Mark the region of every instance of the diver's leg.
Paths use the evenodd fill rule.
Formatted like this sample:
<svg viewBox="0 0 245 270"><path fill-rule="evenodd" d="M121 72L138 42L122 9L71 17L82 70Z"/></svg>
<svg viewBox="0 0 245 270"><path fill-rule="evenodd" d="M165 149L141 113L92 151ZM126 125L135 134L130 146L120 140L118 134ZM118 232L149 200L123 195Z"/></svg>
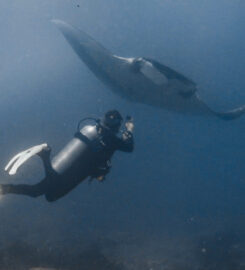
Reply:
<svg viewBox="0 0 245 270"><path fill-rule="evenodd" d="M50 156L51 152L51 148L52 147L48 146L47 147L43 149L40 153L37 154L41 159L43 163L45 172L45 176L47 177L52 175L50 174L53 174L53 169L51 163Z"/></svg>
<svg viewBox="0 0 245 270"><path fill-rule="evenodd" d="M13 194L26 195L32 197L37 197L42 195L47 191L48 187L48 182L46 178L45 179L38 183L33 185L21 184L16 185L10 184L1 184L0 187L0 193L1 195L8 194Z"/></svg>

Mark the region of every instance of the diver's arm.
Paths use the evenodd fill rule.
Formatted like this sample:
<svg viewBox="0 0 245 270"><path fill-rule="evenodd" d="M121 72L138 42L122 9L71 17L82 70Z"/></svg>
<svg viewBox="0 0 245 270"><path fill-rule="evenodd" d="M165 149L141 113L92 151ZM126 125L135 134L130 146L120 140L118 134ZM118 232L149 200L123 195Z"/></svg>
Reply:
<svg viewBox="0 0 245 270"><path fill-rule="evenodd" d="M134 140L133 133L129 131L124 131L126 132L123 132L121 140L121 144L119 148L120 151L129 152L133 152L134 148Z"/></svg>
<svg viewBox="0 0 245 270"><path fill-rule="evenodd" d="M133 132L134 126L133 121L131 117L128 117L126 122L125 125L126 131L123 132L121 137L118 142L118 150L126 152L132 152L134 149L134 141Z"/></svg>

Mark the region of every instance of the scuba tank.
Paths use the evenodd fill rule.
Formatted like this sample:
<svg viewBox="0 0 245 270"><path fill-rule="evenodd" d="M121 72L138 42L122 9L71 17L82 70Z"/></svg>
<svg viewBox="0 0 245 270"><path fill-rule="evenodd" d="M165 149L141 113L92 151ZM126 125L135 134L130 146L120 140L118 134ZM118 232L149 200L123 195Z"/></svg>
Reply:
<svg viewBox="0 0 245 270"><path fill-rule="evenodd" d="M94 141L98 141L100 137L97 125L88 125L83 127L80 131L76 132L74 136L60 152L52 159L51 164L53 169L57 174L62 175L69 172L70 170L74 171L74 168L77 173L79 163L81 169L82 169L81 162L84 162L84 165L90 163L90 159L94 156L93 148L92 146Z"/></svg>
<svg viewBox="0 0 245 270"><path fill-rule="evenodd" d="M65 195L90 175L96 158L96 152L97 148L96 145L100 144L100 138L101 138L99 125L96 119L96 125L87 125L80 129L80 124L78 125L78 129L74 136L64 147L60 152L52 158L51 163L51 175L54 174L54 177L51 176L51 184L45 196L48 201L54 201ZM57 190L57 185L60 187Z"/></svg>

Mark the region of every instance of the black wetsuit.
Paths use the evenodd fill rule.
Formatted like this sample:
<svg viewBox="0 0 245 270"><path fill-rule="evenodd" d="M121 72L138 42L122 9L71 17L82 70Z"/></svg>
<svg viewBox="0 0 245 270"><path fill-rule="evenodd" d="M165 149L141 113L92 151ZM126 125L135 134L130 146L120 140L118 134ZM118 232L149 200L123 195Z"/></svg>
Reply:
<svg viewBox="0 0 245 270"><path fill-rule="evenodd" d="M80 183L88 177L95 178L102 175L103 176L109 172L110 166L109 167L110 160L115 151L132 152L134 147L133 133L127 131L123 132L121 138L111 131L100 126L100 139L91 142L89 147L92 149L93 155L93 159L88 163L84 157L74 168L79 167L80 173L78 174L76 170L70 171L61 175L53 170L49 157L50 151L41 153L40 156L43 160L46 176L43 180L38 183L33 185L23 184L14 185L10 184L4 184L0 185L2 195L10 193L15 194L25 195L33 197L44 195L48 201L54 201L62 197L77 186Z"/></svg>
<svg viewBox="0 0 245 270"><path fill-rule="evenodd" d="M122 151L125 152L132 152L133 150L134 145L133 140L133 136L131 132L126 131L123 133L121 138L117 137L114 133L109 130L105 129L102 129L101 132L101 139L100 139L98 148L96 149L97 146L95 146L96 158L93 159L93 163L91 164L92 168L92 172L95 172L95 175L91 174L91 176L95 176L95 177L100 175L100 168L105 168L106 173L106 169L110 163L111 158L116 150Z"/></svg>

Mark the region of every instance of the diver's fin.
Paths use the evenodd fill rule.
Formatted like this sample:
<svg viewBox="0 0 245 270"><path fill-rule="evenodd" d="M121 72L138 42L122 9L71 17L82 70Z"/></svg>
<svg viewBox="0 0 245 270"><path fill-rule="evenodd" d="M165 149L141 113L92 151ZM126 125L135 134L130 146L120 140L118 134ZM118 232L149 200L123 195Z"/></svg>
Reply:
<svg viewBox="0 0 245 270"><path fill-rule="evenodd" d="M49 146L45 143L30 148L26 150L19 153L12 158L6 166L4 171L8 171L9 175L13 175L17 173L18 168L30 158L35 155L39 153L44 149L48 147Z"/></svg>

